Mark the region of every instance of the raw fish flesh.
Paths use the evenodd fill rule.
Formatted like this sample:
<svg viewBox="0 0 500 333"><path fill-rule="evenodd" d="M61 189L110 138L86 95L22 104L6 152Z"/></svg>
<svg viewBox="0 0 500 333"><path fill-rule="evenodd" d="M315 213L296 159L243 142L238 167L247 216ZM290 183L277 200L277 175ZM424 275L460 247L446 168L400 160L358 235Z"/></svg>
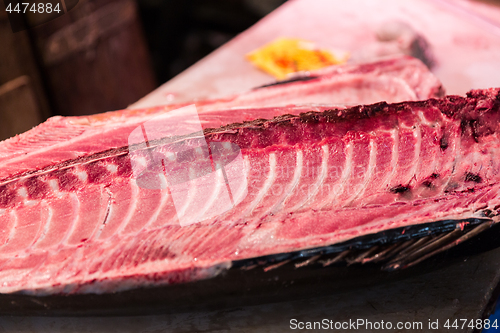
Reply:
<svg viewBox="0 0 500 333"><path fill-rule="evenodd" d="M473 90L465 97L456 96L395 104L380 103L341 109L322 106L319 111L308 111L307 106L241 110L241 114L279 114L276 118L226 124L220 127L210 127L211 121L196 125L194 106L186 106L169 119L168 112L147 121L137 113L118 122L118 114L108 123L102 117L56 118L29 132L0 143L0 293L23 292L32 294L113 292L133 288L185 282L212 277L231 267L233 261L330 245L386 230L444 220L461 220L486 217L496 223L499 206L499 145L500 89ZM177 129L170 119L185 120ZM162 135L166 127L170 136Z"/></svg>

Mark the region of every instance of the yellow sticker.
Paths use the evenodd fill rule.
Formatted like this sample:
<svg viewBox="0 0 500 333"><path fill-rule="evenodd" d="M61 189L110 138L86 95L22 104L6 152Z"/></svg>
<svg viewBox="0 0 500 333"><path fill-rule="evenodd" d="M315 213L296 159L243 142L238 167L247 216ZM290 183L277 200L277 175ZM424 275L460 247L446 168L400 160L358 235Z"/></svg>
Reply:
<svg viewBox="0 0 500 333"><path fill-rule="evenodd" d="M285 79L289 74L301 71L307 71L314 70L331 65L342 64L347 61L349 54L345 52L335 52L323 49L319 49L311 42L299 39L284 38L280 38L262 47L247 54L247 59L259 68L279 79Z"/></svg>

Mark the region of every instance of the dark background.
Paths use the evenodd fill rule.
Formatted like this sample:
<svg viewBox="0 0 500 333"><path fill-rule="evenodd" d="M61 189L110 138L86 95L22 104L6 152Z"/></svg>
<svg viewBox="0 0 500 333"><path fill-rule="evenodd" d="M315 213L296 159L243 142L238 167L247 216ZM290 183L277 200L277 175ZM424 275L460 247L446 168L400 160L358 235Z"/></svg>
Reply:
<svg viewBox="0 0 500 333"><path fill-rule="evenodd" d="M27 30L13 33L3 3L0 4L0 140L10 137L28 130L51 116L58 115L86 115L125 108L173 77L254 24L286 0L80 0L76 6L65 15Z"/></svg>
<svg viewBox="0 0 500 333"><path fill-rule="evenodd" d="M286 1L284 0L164 0L138 0L139 12L142 20L147 42L151 53L156 80L162 83L167 81L238 34L251 26L264 16Z"/></svg>

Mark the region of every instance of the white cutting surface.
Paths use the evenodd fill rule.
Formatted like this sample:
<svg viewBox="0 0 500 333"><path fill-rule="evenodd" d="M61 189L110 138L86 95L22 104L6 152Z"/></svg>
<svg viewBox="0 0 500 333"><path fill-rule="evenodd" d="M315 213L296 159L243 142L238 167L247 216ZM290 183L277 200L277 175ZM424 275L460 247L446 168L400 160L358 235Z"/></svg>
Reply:
<svg viewBox="0 0 500 333"><path fill-rule="evenodd" d="M464 0L290 0L258 23L188 69L128 108L138 108L189 101L195 99L213 98L244 91L257 86L274 81L273 77L253 67L245 58L245 54L281 36L302 38L315 42L320 46L353 52L376 41L375 31L383 23L397 20L407 22L428 40L439 63L433 71L443 83L448 94L463 94L473 88L485 88L500 85L500 7Z"/></svg>

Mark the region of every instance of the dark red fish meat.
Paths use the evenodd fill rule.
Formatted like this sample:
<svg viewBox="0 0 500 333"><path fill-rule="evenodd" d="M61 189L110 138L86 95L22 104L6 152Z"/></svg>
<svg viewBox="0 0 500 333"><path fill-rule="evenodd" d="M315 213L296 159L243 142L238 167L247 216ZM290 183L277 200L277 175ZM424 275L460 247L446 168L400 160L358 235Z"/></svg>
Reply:
<svg viewBox="0 0 500 333"><path fill-rule="evenodd" d="M284 114L272 119L229 124L221 127L200 129L190 134L172 128L170 137L162 136L154 124L172 125L161 117L151 124L132 122L108 127L102 140L96 133L85 137L86 123L75 124L70 130L56 118L35 132L2 143L0 178L0 291L4 293L20 291L36 294L110 292L145 286L185 282L211 277L230 267L233 261L330 245L385 230L443 220L461 220L486 216L496 222L499 206L499 143L500 89L472 90L466 97L450 96L440 99L392 104L385 103L288 115ZM129 145L112 148L127 132ZM23 150L24 145L28 156L20 153L7 157L9 151ZM73 140L80 135L90 140Z"/></svg>

